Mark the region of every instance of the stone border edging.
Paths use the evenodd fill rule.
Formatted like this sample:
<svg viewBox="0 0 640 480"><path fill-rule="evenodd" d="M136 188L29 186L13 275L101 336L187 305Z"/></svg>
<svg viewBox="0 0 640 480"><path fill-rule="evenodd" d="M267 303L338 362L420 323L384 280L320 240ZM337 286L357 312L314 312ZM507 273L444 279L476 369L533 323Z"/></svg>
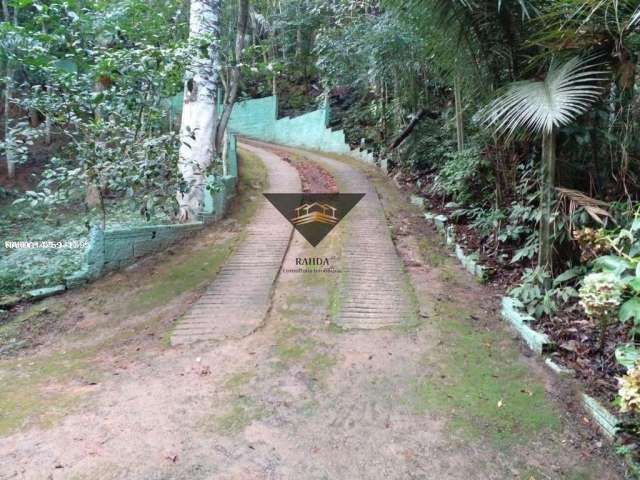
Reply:
<svg viewBox="0 0 640 480"><path fill-rule="evenodd" d="M532 350L539 355L543 355L555 349L555 345L547 335L536 331L530 328L527 323L533 321L532 317L520 311L516 308L514 299L509 296L502 297L501 308L501 314L502 318L514 327L528 346Z"/></svg>
<svg viewBox="0 0 640 480"><path fill-rule="evenodd" d="M619 432L619 428L617 426L620 422L619 418L614 415L598 401L585 393L581 393L581 402L582 406L587 413L610 442L614 442ZM640 465L632 458L631 454L627 452L622 455L625 463L629 470L636 478L640 478Z"/></svg>
<svg viewBox="0 0 640 480"><path fill-rule="evenodd" d="M581 402L583 407L596 423L603 432L610 440L614 440L618 432L617 424L619 423L618 418L612 414L594 398L582 392L581 397Z"/></svg>
<svg viewBox="0 0 640 480"><path fill-rule="evenodd" d="M455 242L455 231L453 226L448 224L448 218L444 215L427 212L423 214L425 219L435 225L436 229L442 234L446 245L453 247L455 255L466 270L470 273L481 283L485 282L488 277L488 269L476 260L476 254L466 255L461 245ZM424 209L424 198L412 195L410 203ZM422 202L416 201L418 197Z"/></svg>
<svg viewBox="0 0 640 480"><path fill-rule="evenodd" d="M30 300L38 300L42 299L64 292L68 287L64 284L58 284L58 285L36 289L31 290L27 292L27 295Z"/></svg>

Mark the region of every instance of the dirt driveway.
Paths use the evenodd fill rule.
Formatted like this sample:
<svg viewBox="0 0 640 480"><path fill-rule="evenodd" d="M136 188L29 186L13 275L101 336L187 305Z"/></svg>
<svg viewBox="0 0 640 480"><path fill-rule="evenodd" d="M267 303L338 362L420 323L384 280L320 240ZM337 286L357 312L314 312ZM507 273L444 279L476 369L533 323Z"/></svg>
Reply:
<svg viewBox="0 0 640 480"><path fill-rule="evenodd" d="M251 216L250 205L258 201L259 166L245 154L245 163L254 169L233 219L174 253L159 257L44 305L67 328L39 337L41 345L0 361L0 399L0 479L247 479L299 480L478 479L623 479L618 463L587 426L576 423L574 394L559 387L536 361L523 356L515 337L497 320L495 295L472 280L439 245L438 238L384 176L352 161L289 150L291 161L317 162L333 176L340 190L348 186L350 171L368 182L383 209L389 228L378 233L393 238L407 282L404 293L413 300L416 314L414 320L372 329L347 328L333 320L340 317L341 300L355 285L338 273L279 273L266 320L250 334L241 338L169 347L168 338L177 321L199 297L236 245ZM340 271L351 265L345 255L353 240L354 223L346 220L314 249L295 233L282 266L295 271L296 257L328 257ZM187 272L184 264L197 257Z"/></svg>

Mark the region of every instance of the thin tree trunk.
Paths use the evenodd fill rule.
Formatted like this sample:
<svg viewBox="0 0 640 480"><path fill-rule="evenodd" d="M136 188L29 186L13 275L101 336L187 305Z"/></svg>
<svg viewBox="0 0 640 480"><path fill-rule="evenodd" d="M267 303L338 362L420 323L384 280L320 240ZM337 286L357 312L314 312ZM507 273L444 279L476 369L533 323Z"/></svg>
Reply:
<svg viewBox="0 0 640 480"><path fill-rule="evenodd" d="M461 91L460 82L457 74L454 80L454 92L455 114L456 125L457 143L457 148L458 152L464 151L464 131L463 110L461 102Z"/></svg>
<svg viewBox="0 0 640 480"><path fill-rule="evenodd" d="M302 55L302 31L300 27L298 27L296 31L296 44L295 57L299 60Z"/></svg>
<svg viewBox="0 0 640 480"><path fill-rule="evenodd" d="M204 36L212 36L205 55L198 51L192 60L185 84L181 128L181 143L178 166L185 182L182 188L177 192L176 197L180 207L179 220L183 222L195 220L202 209L204 201L205 175L216 154L215 143L218 119L216 106L218 75L220 64L220 52L217 43L220 32L220 0L192 0L190 8L190 30L189 37L192 42L196 42Z"/></svg>
<svg viewBox="0 0 640 480"><path fill-rule="evenodd" d="M10 122L10 106L12 94L12 71L9 66L9 62L7 62L5 86L4 107L5 122L4 127L5 156L6 160L7 174L9 178L15 178L15 156L13 146L13 137Z"/></svg>
<svg viewBox="0 0 640 480"><path fill-rule="evenodd" d="M543 132L541 167L541 189L540 212L539 239L539 252L538 265L546 271L552 273L553 246L552 241L552 213L554 198L555 177L556 163L556 137L557 133L555 129L550 132Z"/></svg>
<svg viewBox="0 0 640 480"><path fill-rule="evenodd" d="M45 141L46 145L50 145L52 141L51 138L51 128L52 124L50 112L47 112L45 116ZM50 97L51 95L51 89L49 85L45 85L45 91L47 96ZM43 19L42 26L42 33L46 35L47 31L45 23Z"/></svg>
<svg viewBox="0 0 640 480"><path fill-rule="evenodd" d="M229 82L228 83L228 90L225 96L225 101L222 114L219 122L217 126L215 150L220 151L230 116L237 97L240 81L240 71L239 64L240 64L244 47L244 39L248 21L248 14L249 0L238 0L238 17L234 55L235 59L235 64L232 68Z"/></svg>
<svg viewBox="0 0 640 480"><path fill-rule="evenodd" d="M102 189L100 180L96 174L92 166L87 166L87 177L85 191L85 204L90 208L101 208L103 229L104 230L106 223L106 214L104 208L104 202ZM103 76L94 81L94 92L103 92L106 88L107 80ZM94 111L94 120L98 121L102 118L102 114L99 103L97 104ZM104 144L102 137L97 142Z"/></svg>
<svg viewBox="0 0 640 480"><path fill-rule="evenodd" d="M276 63L278 53L275 35L275 28L270 29L271 49L272 59L274 63L274 68L272 71L272 95L275 96L277 95L277 75L275 67L275 61Z"/></svg>
<svg viewBox="0 0 640 480"><path fill-rule="evenodd" d="M52 141L51 130L52 125L51 116L47 113L45 120L45 141L46 145L51 145Z"/></svg>
<svg viewBox="0 0 640 480"><path fill-rule="evenodd" d="M8 59L6 63L5 89L4 102L4 113L5 117L4 132L5 155L8 178L15 178L15 173L16 156L15 153L15 141L11 123L10 110L13 94L13 77L14 75L12 62ZM10 23L11 21L8 4L8 0L2 0L3 17L5 22ZM17 7L14 7L13 24L17 27Z"/></svg>

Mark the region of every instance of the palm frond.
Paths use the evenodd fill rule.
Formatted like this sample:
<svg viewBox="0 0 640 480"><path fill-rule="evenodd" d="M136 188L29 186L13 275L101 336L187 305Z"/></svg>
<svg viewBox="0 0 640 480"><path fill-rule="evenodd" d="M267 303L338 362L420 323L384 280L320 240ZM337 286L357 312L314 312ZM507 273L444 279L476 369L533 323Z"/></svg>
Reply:
<svg viewBox="0 0 640 480"><path fill-rule="evenodd" d="M591 197L580 191L572 189L557 187L558 197L560 204L564 206L569 218L569 231L572 231L572 225L574 214L580 207L594 220L601 225L605 225L606 219L610 220L616 224L614 217L607 211L608 203Z"/></svg>
<svg viewBox="0 0 640 480"><path fill-rule="evenodd" d="M263 14L259 13L256 9L251 6L249 12L249 17L251 29L255 32L256 36L260 38L264 38L269 35L272 31L273 26L271 24Z"/></svg>
<svg viewBox="0 0 640 480"><path fill-rule="evenodd" d="M640 23L640 7L638 7L632 15L630 20L629 23L629 28L633 27L634 26L639 23Z"/></svg>
<svg viewBox="0 0 640 480"><path fill-rule="evenodd" d="M511 84L505 93L489 104L483 112L484 124L493 128L498 132L504 132L511 136L517 129L524 128L532 132L550 132L554 128L566 125L586 110L600 96L602 89L598 84L606 78L607 72L599 65L592 65L592 59L575 57L563 64L553 62L544 81L522 81Z"/></svg>

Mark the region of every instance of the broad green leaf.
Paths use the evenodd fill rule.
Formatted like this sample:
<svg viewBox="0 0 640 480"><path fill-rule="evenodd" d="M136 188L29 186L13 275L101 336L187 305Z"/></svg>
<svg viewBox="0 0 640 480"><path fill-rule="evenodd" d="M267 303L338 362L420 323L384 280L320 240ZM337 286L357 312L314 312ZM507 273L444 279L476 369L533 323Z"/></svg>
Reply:
<svg viewBox="0 0 640 480"><path fill-rule="evenodd" d="M634 325L640 321L640 297L632 297L632 298L623 303L618 313L618 317L621 322L625 323L633 318Z"/></svg>
<svg viewBox="0 0 640 480"><path fill-rule="evenodd" d="M14 7L20 8L21 9L25 8L29 6L33 3L33 0L13 0L12 5Z"/></svg>
<svg viewBox="0 0 640 480"><path fill-rule="evenodd" d="M558 285L567 281L575 278L581 274L582 273L580 269L576 268L572 268L565 271L554 279L554 285Z"/></svg>
<svg viewBox="0 0 640 480"><path fill-rule="evenodd" d="M626 284L635 291L633 292L640 292L640 279L639 277L635 277Z"/></svg>
<svg viewBox="0 0 640 480"><path fill-rule="evenodd" d="M625 344L616 348L615 353L615 357L617 362L621 365L628 369L634 367L637 361L640 357L640 353L633 344Z"/></svg>
<svg viewBox="0 0 640 480"><path fill-rule="evenodd" d="M621 257L613 255L607 255L598 258L594 260L593 264L594 270L607 271L617 273L622 273L625 269L631 268L631 264L625 259Z"/></svg>

